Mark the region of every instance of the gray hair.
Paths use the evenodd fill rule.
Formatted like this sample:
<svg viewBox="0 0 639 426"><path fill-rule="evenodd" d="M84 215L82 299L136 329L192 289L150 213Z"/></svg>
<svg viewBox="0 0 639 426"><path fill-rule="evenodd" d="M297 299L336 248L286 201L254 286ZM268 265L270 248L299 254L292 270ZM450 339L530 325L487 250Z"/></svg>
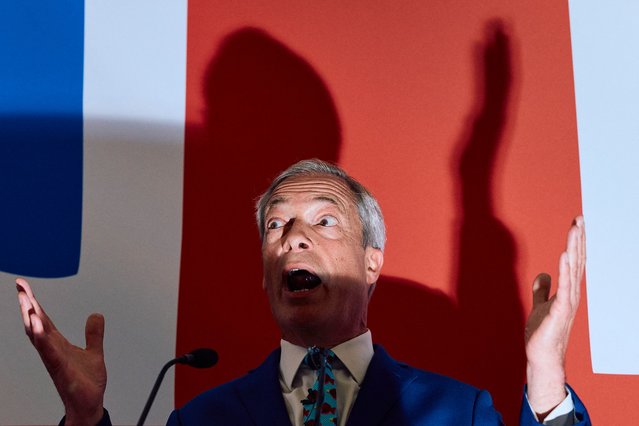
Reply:
<svg viewBox="0 0 639 426"><path fill-rule="evenodd" d="M386 240L386 234L384 220L378 202L366 188L356 180L348 175L344 170L333 164L317 159L311 159L301 161L292 165L275 178L267 190L258 199L256 205L256 218L260 237L263 241L265 231L264 227L265 211L268 202L276 188L286 179L302 175L321 174L335 176L342 180L350 190L355 199L363 232L363 246L376 248L383 251Z"/></svg>

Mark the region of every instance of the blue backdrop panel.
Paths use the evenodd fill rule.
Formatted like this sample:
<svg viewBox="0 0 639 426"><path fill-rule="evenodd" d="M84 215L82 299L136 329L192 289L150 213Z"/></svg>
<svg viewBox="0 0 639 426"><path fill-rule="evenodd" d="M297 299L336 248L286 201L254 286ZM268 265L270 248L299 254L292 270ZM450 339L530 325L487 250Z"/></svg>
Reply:
<svg viewBox="0 0 639 426"><path fill-rule="evenodd" d="M26 276L59 277L77 274L80 255L82 206L82 100L84 28L84 1L58 0L54 2L0 2L0 203L0 270Z"/></svg>

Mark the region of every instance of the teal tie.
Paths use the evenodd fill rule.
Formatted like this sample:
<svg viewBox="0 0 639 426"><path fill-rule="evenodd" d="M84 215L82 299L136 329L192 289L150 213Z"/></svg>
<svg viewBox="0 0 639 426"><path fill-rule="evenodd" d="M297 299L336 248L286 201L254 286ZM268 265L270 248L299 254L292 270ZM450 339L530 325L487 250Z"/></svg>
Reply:
<svg viewBox="0 0 639 426"><path fill-rule="evenodd" d="M303 418L305 426L328 426L337 424L337 408L335 378L333 371L333 363L336 359L335 355L331 350L321 348L314 347L308 348L308 352L304 359L303 363L315 370L316 374L316 380L312 387L309 389L307 397L300 402L303 404Z"/></svg>

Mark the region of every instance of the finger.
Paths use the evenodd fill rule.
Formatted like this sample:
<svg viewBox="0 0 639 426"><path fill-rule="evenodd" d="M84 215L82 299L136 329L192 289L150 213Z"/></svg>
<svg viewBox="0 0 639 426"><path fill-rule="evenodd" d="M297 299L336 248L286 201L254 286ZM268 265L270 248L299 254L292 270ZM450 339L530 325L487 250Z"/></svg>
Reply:
<svg viewBox="0 0 639 426"><path fill-rule="evenodd" d="M30 300L35 300L35 297L32 289L29 283L25 279L21 278L17 278L15 282L16 282L16 286L18 291L23 291L27 296Z"/></svg>
<svg viewBox="0 0 639 426"><path fill-rule="evenodd" d="M32 289L29 284L25 279L21 278L16 278L16 283L19 293L22 289L27 296L32 308L35 312L40 318L43 326L45 330L56 330L55 326L37 300L34 294Z"/></svg>
<svg viewBox="0 0 639 426"><path fill-rule="evenodd" d="M533 283L533 309L538 306L544 303L548 300L551 286L551 276L545 273L538 274Z"/></svg>
<svg viewBox="0 0 639 426"><path fill-rule="evenodd" d="M585 265L584 244L584 227L583 218L579 216L580 217L575 218L574 223L569 232L568 240L568 246L567 250L569 255L570 273L570 292L571 302L574 308L578 305L580 297L580 287Z"/></svg>
<svg viewBox="0 0 639 426"><path fill-rule="evenodd" d="M19 277L16 281L16 286L18 293L18 298L21 309L21 313L26 333L33 343L34 334L33 325L31 317L37 314L32 302L33 298L29 296L29 292L32 296L32 291L27 281Z"/></svg>
<svg viewBox="0 0 639 426"><path fill-rule="evenodd" d="M577 219L579 225L581 229L581 239L580 243L581 253L580 253L582 265L580 271L579 283L576 287L576 298L578 303L580 299L581 287L582 280L585 273L585 269L587 260L587 253L586 232L585 221L583 217L579 216Z"/></svg>
<svg viewBox="0 0 639 426"><path fill-rule="evenodd" d="M578 222L583 232L582 231L583 247L583 252L584 262L587 258L586 241L586 229L585 220L582 215L578 217Z"/></svg>
<svg viewBox="0 0 639 426"><path fill-rule="evenodd" d="M29 293L33 294L27 281L21 278L16 278L16 289L18 293L18 298L23 316L23 320L25 324L25 326L29 324L28 317L25 320L25 313L32 309L32 304L30 300Z"/></svg>
<svg viewBox="0 0 639 426"><path fill-rule="evenodd" d="M563 252L560 257L559 262L559 271L558 286L556 295L558 303L571 303L572 301L570 270L569 256L567 252Z"/></svg>
<svg viewBox="0 0 639 426"><path fill-rule="evenodd" d="M30 316L31 329L33 335L34 343L37 347L37 343L44 337L45 332L43 324L40 317L35 312L31 311Z"/></svg>
<svg viewBox="0 0 639 426"><path fill-rule="evenodd" d="M88 317L85 328L86 350L100 354L103 354L103 347L104 327L105 323L103 315L97 313L93 313Z"/></svg>
<svg viewBox="0 0 639 426"><path fill-rule="evenodd" d="M30 326L29 315L29 311L33 309L30 300L23 290L19 290L17 295L23 320L25 326Z"/></svg>
<svg viewBox="0 0 639 426"><path fill-rule="evenodd" d="M40 314L41 312L41 308L37 302L32 289L27 281L21 278L17 278L19 279L16 279L16 284L22 288L28 297L36 312L36 313Z"/></svg>
<svg viewBox="0 0 639 426"><path fill-rule="evenodd" d="M568 233L567 240L567 244L566 251L568 255L569 269L569 274L570 278L573 283L577 280L578 274L578 240L579 228L574 224L570 229Z"/></svg>
<svg viewBox="0 0 639 426"><path fill-rule="evenodd" d="M30 339L33 337L31 325L31 321L30 316L33 311L32 306L26 294L22 290L18 294L18 298L20 306L21 314L25 330L25 332Z"/></svg>
<svg viewBox="0 0 639 426"><path fill-rule="evenodd" d="M16 282L18 289L18 291L24 290L26 291L27 287L30 291L30 286L28 282L24 279L22 278L17 278L15 282Z"/></svg>
<svg viewBox="0 0 639 426"><path fill-rule="evenodd" d="M578 279L580 284L583 276L584 271L586 262L586 255L585 232L585 224L584 220L582 216L578 216L575 220L577 226L579 231L578 236L578 250L579 272Z"/></svg>

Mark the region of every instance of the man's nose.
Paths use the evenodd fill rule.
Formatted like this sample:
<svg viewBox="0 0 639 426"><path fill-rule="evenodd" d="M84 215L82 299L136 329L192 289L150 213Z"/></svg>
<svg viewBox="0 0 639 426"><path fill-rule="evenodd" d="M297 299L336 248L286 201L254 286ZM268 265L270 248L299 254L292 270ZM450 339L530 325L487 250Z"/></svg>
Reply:
<svg viewBox="0 0 639 426"><path fill-rule="evenodd" d="M285 251L294 251L292 252L307 250L312 248L313 244L308 235L308 229L300 220L293 220L289 222L288 229L285 230L283 245Z"/></svg>

